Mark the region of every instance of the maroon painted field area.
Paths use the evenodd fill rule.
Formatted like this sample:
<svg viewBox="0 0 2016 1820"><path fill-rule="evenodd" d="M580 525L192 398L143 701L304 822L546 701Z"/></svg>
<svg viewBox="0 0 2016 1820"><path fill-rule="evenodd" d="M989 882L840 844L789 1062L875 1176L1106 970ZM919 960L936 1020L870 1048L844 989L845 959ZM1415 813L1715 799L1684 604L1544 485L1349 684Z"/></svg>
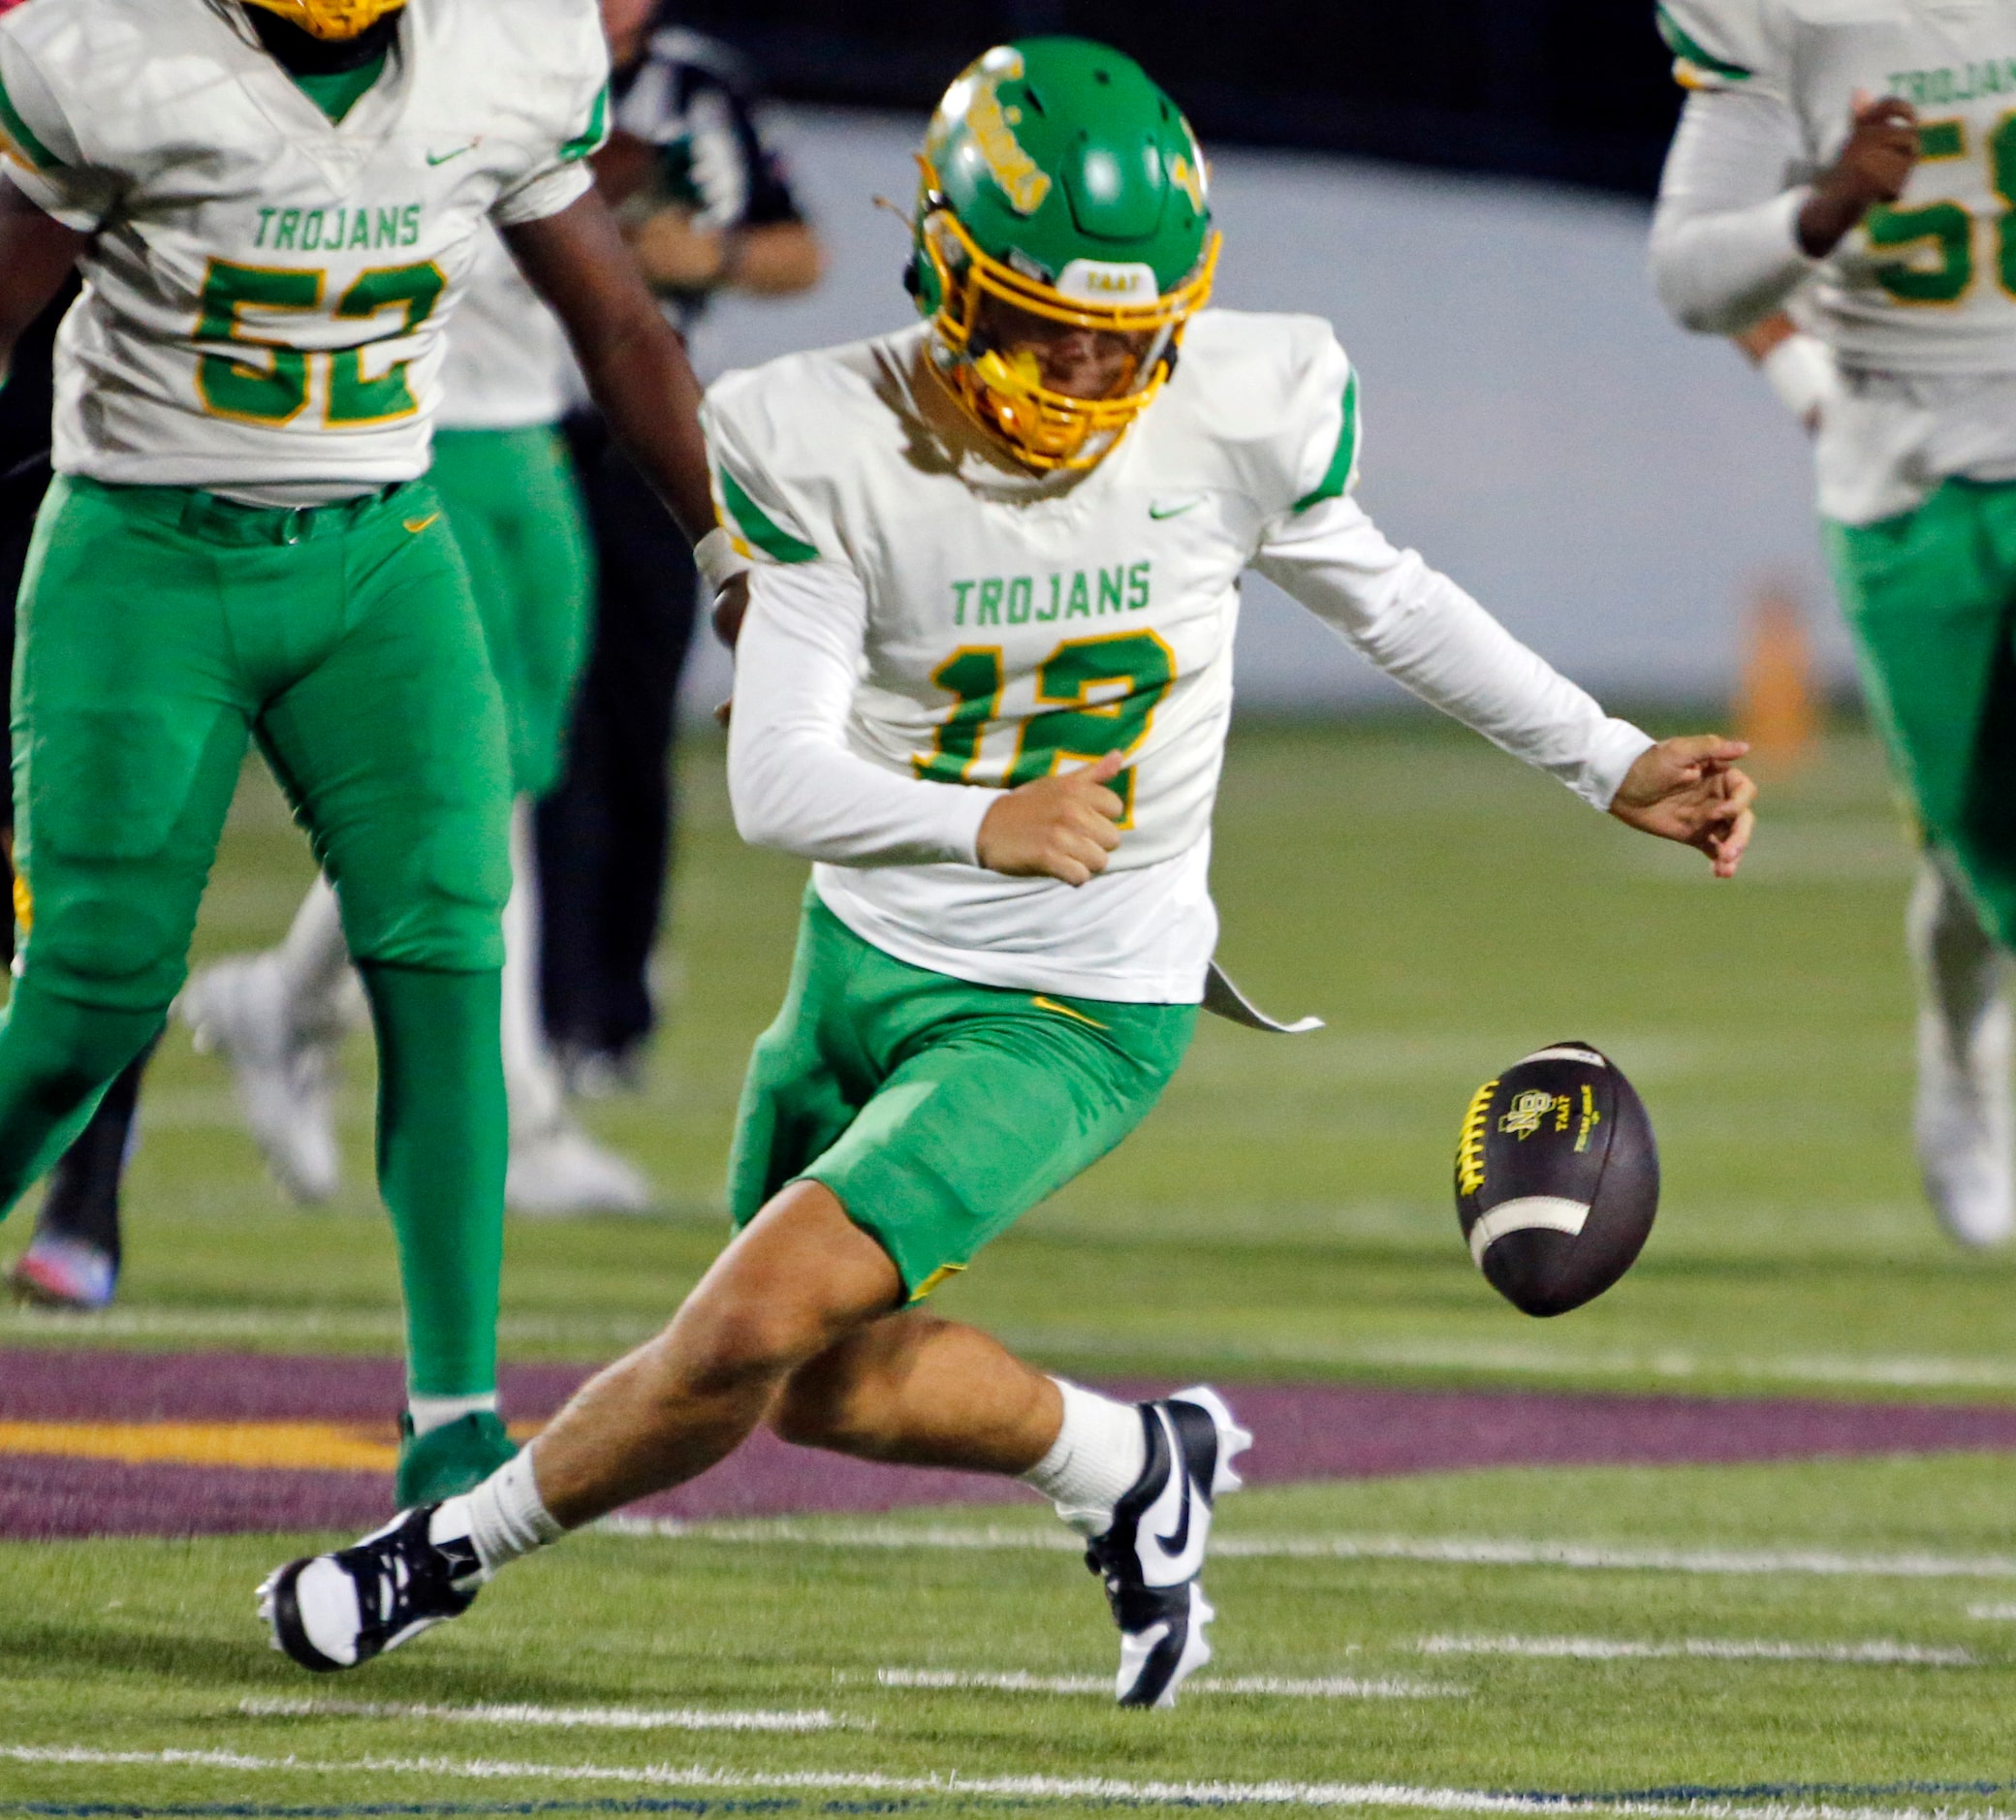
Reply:
<svg viewBox="0 0 2016 1820"><path fill-rule="evenodd" d="M1260 1385L1234 1387L1230 1399L1257 1438L1244 1465L1250 1482L1265 1484L1516 1465L1722 1463L1949 1451L2016 1451L2016 1408L1830 1401ZM0 1349L0 1422L360 1422L386 1427L401 1402L401 1372L396 1362L206 1353L167 1354ZM355 1528L389 1514L389 1483L377 1474L136 1464L16 1453L0 1455L0 1539L48 1539L101 1535L184 1535L292 1528ZM1023 1494L1012 1485L977 1475L887 1468L796 1448L763 1434L697 1482L637 1507L640 1514L691 1519L885 1510L907 1506L998 1501ZM516 1422L549 1416L586 1374L578 1366L507 1367L502 1385L505 1414Z"/></svg>

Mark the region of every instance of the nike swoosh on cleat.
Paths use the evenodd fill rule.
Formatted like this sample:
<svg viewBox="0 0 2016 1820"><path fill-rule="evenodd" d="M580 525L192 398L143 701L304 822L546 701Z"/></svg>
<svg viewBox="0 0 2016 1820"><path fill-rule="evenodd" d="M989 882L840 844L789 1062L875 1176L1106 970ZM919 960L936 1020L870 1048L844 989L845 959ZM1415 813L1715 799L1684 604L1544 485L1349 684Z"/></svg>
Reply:
<svg viewBox="0 0 2016 1820"><path fill-rule="evenodd" d="M1150 518L1156 521L1163 521L1186 514L1204 503L1205 499L1201 496L1171 507L1165 507L1158 504L1151 504L1150 508Z"/></svg>
<svg viewBox="0 0 2016 1820"><path fill-rule="evenodd" d="M437 167L461 156L475 149L481 142L480 138L447 152L438 154L430 151L426 154L426 161L429 167Z"/></svg>
<svg viewBox="0 0 2016 1820"><path fill-rule="evenodd" d="M421 518L404 520L404 528L408 533L418 534L424 532L439 520L443 514L437 512Z"/></svg>

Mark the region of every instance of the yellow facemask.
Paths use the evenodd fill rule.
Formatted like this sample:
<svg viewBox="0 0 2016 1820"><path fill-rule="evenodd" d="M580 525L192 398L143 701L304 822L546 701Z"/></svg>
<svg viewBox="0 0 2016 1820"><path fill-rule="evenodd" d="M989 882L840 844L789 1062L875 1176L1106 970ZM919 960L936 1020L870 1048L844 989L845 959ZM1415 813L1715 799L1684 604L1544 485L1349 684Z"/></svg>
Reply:
<svg viewBox="0 0 2016 1820"><path fill-rule="evenodd" d="M939 208L926 220L922 246L933 266L942 303L931 318L939 368L954 392L983 427L1008 445L1019 460L1037 470L1089 469L1105 456L1161 391L1187 321L1210 299L1221 239L1213 233L1194 272L1179 289L1147 302L1103 304L1079 300L985 254L949 208ZM1146 336L1146 345L1123 393L1103 399L1079 398L1043 386L1039 361L1029 353L1008 354L975 345L975 325L987 297L1041 318L1097 331ZM935 190L935 175L927 162L924 180Z"/></svg>
<svg viewBox="0 0 2016 1820"><path fill-rule="evenodd" d="M245 4L273 13L321 41L338 42L356 38L382 18L402 9L407 0L244 0Z"/></svg>

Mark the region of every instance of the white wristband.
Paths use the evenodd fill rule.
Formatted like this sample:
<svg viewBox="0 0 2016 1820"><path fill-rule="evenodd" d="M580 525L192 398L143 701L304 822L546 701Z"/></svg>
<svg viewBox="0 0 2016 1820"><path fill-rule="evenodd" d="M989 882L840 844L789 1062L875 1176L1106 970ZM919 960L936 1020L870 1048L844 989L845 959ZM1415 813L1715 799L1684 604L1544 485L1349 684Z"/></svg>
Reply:
<svg viewBox="0 0 2016 1820"><path fill-rule="evenodd" d="M1785 336L1758 364L1761 372L1781 403L1810 432L1817 428L1824 407L1841 392L1840 373L1831 348L1816 336L1802 331Z"/></svg>
<svg viewBox="0 0 2016 1820"><path fill-rule="evenodd" d="M733 538L725 527L716 526L694 547L693 556L699 572L712 592L717 593L734 578L749 571L752 565L736 548Z"/></svg>

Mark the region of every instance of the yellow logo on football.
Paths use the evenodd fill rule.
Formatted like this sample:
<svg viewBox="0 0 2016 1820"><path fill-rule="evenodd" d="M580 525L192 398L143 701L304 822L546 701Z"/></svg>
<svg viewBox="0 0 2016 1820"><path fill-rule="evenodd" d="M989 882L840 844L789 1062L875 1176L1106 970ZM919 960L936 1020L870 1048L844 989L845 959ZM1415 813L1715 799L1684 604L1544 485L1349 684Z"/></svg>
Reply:
<svg viewBox="0 0 2016 1820"><path fill-rule="evenodd" d="M1515 1096L1508 1111L1499 1119L1498 1128L1501 1133L1517 1137L1522 1142L1535 1133L1555 1105L1555 1094L1541 1090L1526 1090Z"/></svg>

